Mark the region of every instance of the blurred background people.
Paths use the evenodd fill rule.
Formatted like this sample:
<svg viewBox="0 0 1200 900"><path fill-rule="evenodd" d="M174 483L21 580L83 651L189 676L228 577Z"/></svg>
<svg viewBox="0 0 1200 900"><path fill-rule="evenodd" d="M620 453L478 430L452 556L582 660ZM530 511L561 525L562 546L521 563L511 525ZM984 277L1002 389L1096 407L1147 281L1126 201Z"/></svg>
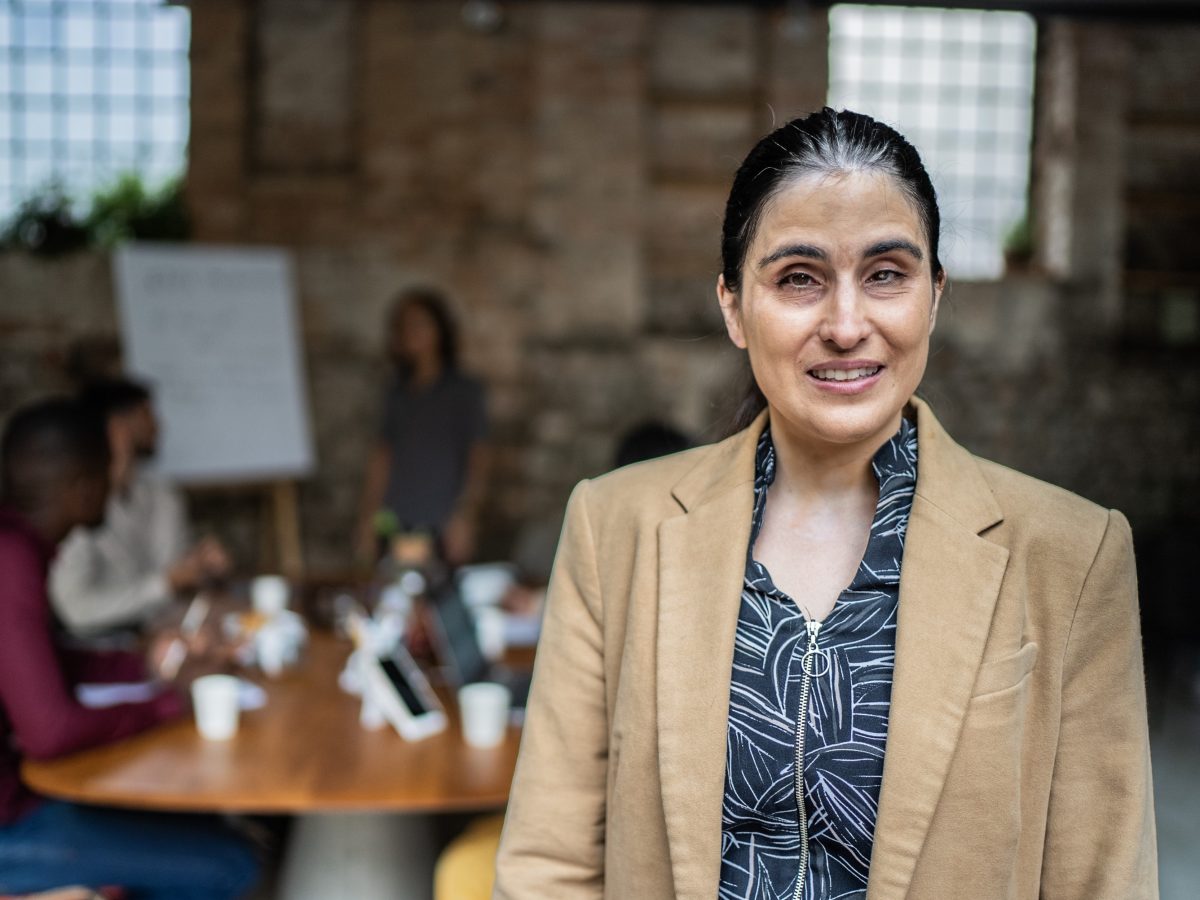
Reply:
<svg viewBox="0 0 1200 900"><path fill-rule="evenodd" d="M69 650L57 643L46 593L46 570L58 544L74 529L96 529L104 519L111 455L104 425L76 401L58 398L26 407L11 416L0 444L0 650L0 893L38 891L68 884L122 885L141 898L232 898L242 895L256 881L258 864L248 844L216 819L129 813L40 798L20 782L21 757L51 758L123 738L180 715L187 706L179 694L168 687L144 701L90 709L76 699L77 684L138 681L148 674L142 658L133 652Z"/></svg>
<svg viewBox="0 0 1200 900"><path fill-rule="evenodd" d="M145 463L156 454L159 428L149 388L129 378L115 378L91 382L81 393L80 402L86 413L104 423L111 453L109 472L110 492L103 523L96 527L78 527L66 539L51 568L50 590L54 611L68 630L79 637L91 637L122 628L140 628L179 594L229 574L230 560L222 545L212 537L190 544L184 499L170 483L146 469Z"/></svg>
<svg viewBox="0 0 1200 900"><path fill-rule="evenodd" d="M377 439L368 462L356 537L356 557L363 562L376 557L381 531L427 532L435 537L446 560L456 565L468 561L474 553L478 515L487 469L485 392L482 383L460 370L458 329L445 296L433 287L416 287L403 290L393 303L388 322L388 351L395 368L395 379L386 392ZM391 525L380 530L380 513Z"/></svg>

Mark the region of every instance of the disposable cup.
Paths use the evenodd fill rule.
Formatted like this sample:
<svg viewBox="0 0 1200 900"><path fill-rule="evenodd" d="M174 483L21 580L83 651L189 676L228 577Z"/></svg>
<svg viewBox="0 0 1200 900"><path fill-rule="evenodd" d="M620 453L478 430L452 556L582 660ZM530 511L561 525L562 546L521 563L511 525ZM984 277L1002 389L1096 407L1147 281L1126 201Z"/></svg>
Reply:
<svg viewBox="0 0 1200 900"><path fill-rule="evenodd" d="M191 686L192 698L197 728L204 739L216 741L227 740L236 735L239 718L239 682L235 676L215 674L196 679Z"/></svg>
<svg viewBox="0 0 1200 900"><path fill-rule="evenodd" d="M290 591L289 583L283 576L275 575L260 575L251 580L251 597L253 609L264 616L271 617L286 609L289 601Z"/></svg>
<svg viewBox="0 0 1200 900"><path fill-rule="evenodd" d="M502 743L507 733L512 692L505 686L497 683L481 682L463 686L458 692L458 698L464 739L468 745L480 748L494 747Z"/></svg>
<svg viewBox="0 0 1200 900"><path fill-rule="evenodd" d="M503 657L506 650L507 643L506 639L507 617L503 610L495 607L481 607L474 611L477 638L481 651L487 660L494 662L499 660Z"/></svg>
<svg viewBox="0 0 1200 900"><path fill-rule="evenodd" d="M260 628L254 639L255 654L258 664L264 673L273 678L279 676L287 664L289 652L288 637L281 628L270 622Z"/></svg>

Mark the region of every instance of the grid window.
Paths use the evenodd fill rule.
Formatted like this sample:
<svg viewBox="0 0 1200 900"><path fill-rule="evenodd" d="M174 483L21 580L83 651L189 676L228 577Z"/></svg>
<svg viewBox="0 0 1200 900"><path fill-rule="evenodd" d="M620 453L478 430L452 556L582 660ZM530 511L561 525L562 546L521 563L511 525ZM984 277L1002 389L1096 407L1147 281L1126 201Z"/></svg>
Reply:
<svg viewBox="0 0 1200 900"><path fill-rule="evenodd" d="M85 195L121 172L135 171L152 184L181 173L185 163L189 110L188 48L191 25L187 9L157 0L0 0L0 219L9 217L24 198L57 181L73 196Z"/></svg>
<svg viewBox="0 0 1200 900"><path fill-rule="evenodd" d="M1002 275L1005 237L1026 214L1032 131L1035 28L1032 17L1024 13L887 7L841 4L830 8L829 105L865 113L893 125L917 147L937 189L943 222L940 254L951 276L968 279L991 279Z"/></svg>

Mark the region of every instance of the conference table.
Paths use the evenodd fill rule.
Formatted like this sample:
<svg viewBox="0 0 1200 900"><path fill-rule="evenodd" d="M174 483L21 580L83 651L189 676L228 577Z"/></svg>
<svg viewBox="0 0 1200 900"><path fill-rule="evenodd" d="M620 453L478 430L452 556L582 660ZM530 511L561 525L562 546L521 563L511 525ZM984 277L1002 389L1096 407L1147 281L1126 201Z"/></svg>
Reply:
<svg viewBox="0 0 1200 900"><path fill-rule="evenodd" d="M507 800L519 742L519 727L511 726L504 742L494 749L474 749L463 741L452 691L439 689L450 721L446 731L417 742L404 741L390 726L371 732L359 725L360 700L341 691L337 682L352 645L327 633L314 632L299 665L275 679L258 679L267 694L264 708L243 712L237 736L226 742L203 741L191 720L172 722L118 743L47 761L25 760L21 774L28 785L45 795L88 804L175 812L288 813L302 816L293 830L280 895L293 898L322 896L335 882L339 896L426 896L433 859L428 818L412 814L499 810ZM406 891L395 883L399 877L415 886Z"/></svg>

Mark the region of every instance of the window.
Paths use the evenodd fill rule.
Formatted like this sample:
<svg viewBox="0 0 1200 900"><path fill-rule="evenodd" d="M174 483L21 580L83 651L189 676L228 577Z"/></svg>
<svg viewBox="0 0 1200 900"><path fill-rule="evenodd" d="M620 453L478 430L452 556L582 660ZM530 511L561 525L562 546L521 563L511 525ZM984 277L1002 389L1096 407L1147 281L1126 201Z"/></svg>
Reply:
<svg viewBox="0 0 1200 900"><path fill-rule="evenodd" d="M73 196L83 195L120 173L133 169L152 184L182 172L187 144L189 83L188 70L189 15L186 9L156 0L0 0L0 219L8 217L25 197L56 180Z"/></svg>
<svg viewBox="0 0 1200 900"><path fill-rule="evenodd" d="M1026 218L1032 131L1035 31L1033 19L1024 13L889 7L842 4L830 9L830 106L863 112L894 126L917 146L936 187L943 221L941 255L952 277L969 279L996 278L1003 273L1005 239L1019 229Z"/></svg>

